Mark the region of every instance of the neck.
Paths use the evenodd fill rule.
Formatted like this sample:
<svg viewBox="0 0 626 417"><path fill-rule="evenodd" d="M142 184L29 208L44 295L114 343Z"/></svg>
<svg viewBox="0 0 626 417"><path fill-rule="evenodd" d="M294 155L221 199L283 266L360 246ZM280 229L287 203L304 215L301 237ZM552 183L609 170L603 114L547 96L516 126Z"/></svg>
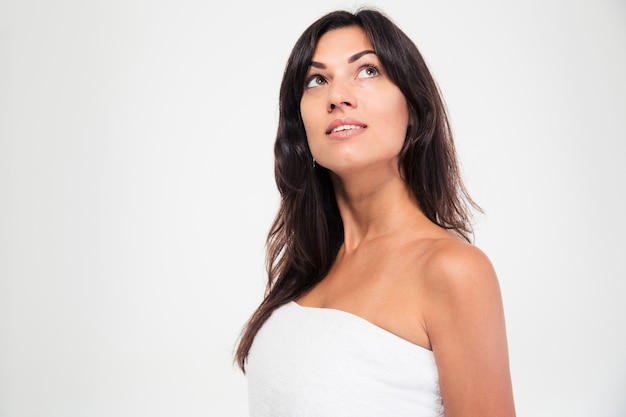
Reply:
<svg viewBox="0 0 626 417"><path fill-rule="evenodd" d="M333 181L337 202L344 226L344 250L349 251L356 250L361 244L373 239L412 228L426 225L429 221L423 214L399 173L395 175L381 176L376 174L368 175L360 175L355 178L345 178L330 174Z"/></svg>

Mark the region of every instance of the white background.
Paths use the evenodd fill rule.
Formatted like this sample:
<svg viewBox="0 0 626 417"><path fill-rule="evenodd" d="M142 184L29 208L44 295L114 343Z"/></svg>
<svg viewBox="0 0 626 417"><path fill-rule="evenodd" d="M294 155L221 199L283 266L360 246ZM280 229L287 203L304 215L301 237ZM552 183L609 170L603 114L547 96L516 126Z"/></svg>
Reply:
<svg viewBox="0 0 626 417"><path fill-rule="evenodd" d="M230 362L238 331L259 301L264 287L264 240L276 208L272 149L277 119L277 94L285 61L299 34L316 18L335 8L352 8L359 3L325 0L301 4L291 1L155 1L1 0L0 5L0 416L247 416L246 380ZM626 408L626 306L624 286L626 92L626 4L623 0L565 1L387 1L378 3L414 40L429 63L448 104L468 188L487 213L477 217L476 243L490 256L498 271L506 310L514 391L519 416L625 416Z"/></svg>

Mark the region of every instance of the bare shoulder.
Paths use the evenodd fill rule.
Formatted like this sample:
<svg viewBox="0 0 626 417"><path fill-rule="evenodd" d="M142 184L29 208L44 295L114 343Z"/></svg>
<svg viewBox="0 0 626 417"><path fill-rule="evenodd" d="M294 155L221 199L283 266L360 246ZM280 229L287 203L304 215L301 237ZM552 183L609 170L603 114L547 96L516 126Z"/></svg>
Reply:
<svg viewBox="0 0 626 417"><path fill-rule="evenodd" d="M508 361L508 354L504 315L498 280L490 259L476 246L452 239L443 239L432 244L424 259L423 274L425 296L424 321L427 334L437 363L443 400L446 405L446 416L515 416Z"/></svg>
<svg viewBox="0 0 626 417"><path fill-rule="evenodd" d="M486 290L498 286L497 276L491 261L483 251L472 244L451 238L438 240L432 244L425 256L425 261L423 265L423 278L428 289L436 294L452 294L459 291L463 293Z"/></svg>
<svg viewBox="0 0 626 417"><path fill-rule="evenodd" d="M435 345L440 341L449 338L449 332L458 332L463 329L486 325L491 321L503 321L503 309L500 288L497 276L491 261L483 251L474 245L454 239L441 239L433 244L426 255L422 271L423 286L425 302L423 316L431 344Z"/></svg>

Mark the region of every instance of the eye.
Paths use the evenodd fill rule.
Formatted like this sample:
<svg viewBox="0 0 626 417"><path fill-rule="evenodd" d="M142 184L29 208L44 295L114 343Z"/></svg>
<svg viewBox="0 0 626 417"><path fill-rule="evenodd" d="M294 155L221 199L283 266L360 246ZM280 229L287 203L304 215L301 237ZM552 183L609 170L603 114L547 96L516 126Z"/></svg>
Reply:
<svg viewBox="0 0 626 417"><path fill-rule="evenodd" d="M326 84L326 80L323 76L319 75L314 75L310 77L309 77L306 82L306 87L307 89L314 88Z"/></svg>
<svg viewBox="0 0 626 417"><path fill-rule="evenodd" d="M376 77L380 75L380 71L376 66L369 64L360 68L358 74L358 78L372 78Z"/></svg>

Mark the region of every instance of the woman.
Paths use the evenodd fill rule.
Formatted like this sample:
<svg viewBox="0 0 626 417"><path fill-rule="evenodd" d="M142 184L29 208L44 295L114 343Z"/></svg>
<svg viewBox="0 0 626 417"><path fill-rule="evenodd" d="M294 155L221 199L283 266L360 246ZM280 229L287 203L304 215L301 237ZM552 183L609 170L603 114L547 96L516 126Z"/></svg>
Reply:
<svg viewBox="0 0 626 417"><path fill-rule="evenodd" d="M502 303L496 275L487 257L470 243L471 231L468 209L474 205L462 185L445 109L436 84L416 47L399 28L378 11L364 9L354 14L342 11L330 13L312 24L297 41L286 66L280 94L280 118L275 147L277 185L281 194L280 208L268 238L268 285L265 298L244 328L235 358L248 376L251 416L443 416L514 416Z"/></svg>

